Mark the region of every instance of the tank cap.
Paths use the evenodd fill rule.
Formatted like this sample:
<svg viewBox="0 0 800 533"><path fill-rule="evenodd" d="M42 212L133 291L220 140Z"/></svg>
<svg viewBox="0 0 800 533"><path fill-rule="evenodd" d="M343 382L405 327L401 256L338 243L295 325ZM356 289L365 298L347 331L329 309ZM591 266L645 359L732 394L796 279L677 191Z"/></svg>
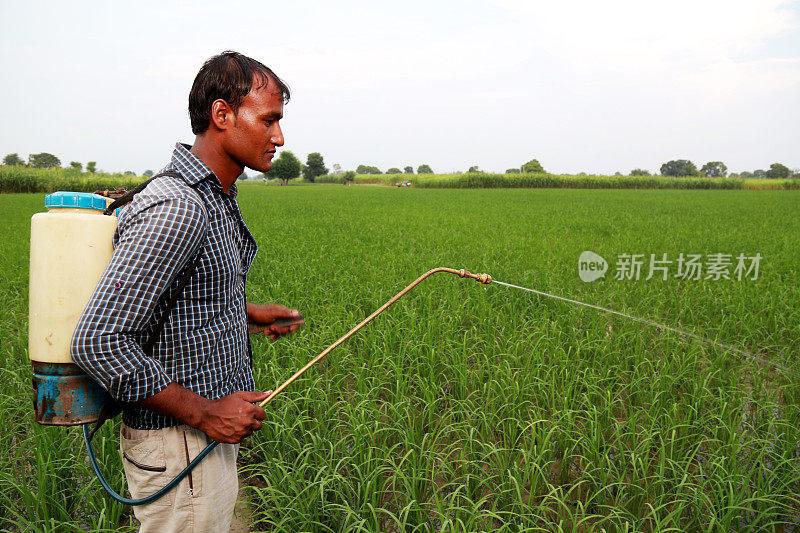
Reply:
<svg viewBox="0 0 800 533"><path fill-rule="evenodd" d="M45 196L45 207L52 208L74 208L93 209L103 211L106 209L106 199L102 196L91 193L87 193L63 191L56 192Z"/></svg>

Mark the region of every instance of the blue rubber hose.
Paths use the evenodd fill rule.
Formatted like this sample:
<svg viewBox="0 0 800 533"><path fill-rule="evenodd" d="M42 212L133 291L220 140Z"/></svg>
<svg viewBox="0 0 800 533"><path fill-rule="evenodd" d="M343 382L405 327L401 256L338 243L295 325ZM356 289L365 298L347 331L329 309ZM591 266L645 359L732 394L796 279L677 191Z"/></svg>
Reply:
<svg viewBox="0 0 800 533"><path fill-rule="evenodd" d="M213 450L219 443L215 441L212 442L197 455L179 474L164 487L151 495L140 499L132 499L126 498L120 495L113 490L103 475L98 464L89 436L89 424L83 425L83 431L89 457L94 471L102 486L111 497L124 505L135 506L147 504L157 500L166 494L171 490L187 475L199 464L201 460Z"/></svg>

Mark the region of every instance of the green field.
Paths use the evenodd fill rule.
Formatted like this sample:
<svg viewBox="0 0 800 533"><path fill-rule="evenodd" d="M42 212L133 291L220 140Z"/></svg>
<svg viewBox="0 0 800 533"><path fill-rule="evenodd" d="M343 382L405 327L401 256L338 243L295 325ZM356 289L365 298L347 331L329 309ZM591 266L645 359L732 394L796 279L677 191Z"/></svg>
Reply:
<svg viewBox="0 0 800 533"><path fill-rule="evenodd" d="M800 191L568 190L538 189L455 190L377 187L270 187L244 185L239 196L242 211L261 248L247 281L250 300L279 302L301 309L307 325L290 339L254 339L254 367L258 387L272 389L423 272L439 265L489 273L496 279L600 305L673 325L753 352L785 367L786 371L655 328L498 285L485 286L444 273L429 278L269 404L266 423L242 448L240 475L247 487L253 529L271 531L739 531L796 531L800 524L800 425L797 354L800 348L800 218ZM43 194L0 195L0 299L2 426L0 433L0 529L30 531L114 530L130 523L129 511L104 496L87 463L78 429L41 428L32 422L30 372L26 351L28 235L30 215L43 209ZM612 262L619 254L762 254L757 280L615 280L611 270L604 279L585 284L578 277L578 255L590 249ZM116 489L124 490L116 429L110 423L95 441Z"/></svg>

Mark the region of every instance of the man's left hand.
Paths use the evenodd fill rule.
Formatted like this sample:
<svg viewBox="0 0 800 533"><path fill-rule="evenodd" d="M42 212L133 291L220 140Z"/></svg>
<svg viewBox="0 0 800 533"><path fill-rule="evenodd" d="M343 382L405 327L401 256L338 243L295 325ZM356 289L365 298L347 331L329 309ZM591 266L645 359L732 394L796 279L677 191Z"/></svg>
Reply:
<svg viewBox="0 0 800 533"><path fill-rule="evenodd" d="M302 324L299 311L277 304L267 304L263 305L247 303L247 308L248 320L250 325L249 329L250 333L261 332L272 339L276 339L280 336L288 334L297 330ZM295 324L286 326L281 326L273 323L279 319L297 320L300 322Z"/></svg>

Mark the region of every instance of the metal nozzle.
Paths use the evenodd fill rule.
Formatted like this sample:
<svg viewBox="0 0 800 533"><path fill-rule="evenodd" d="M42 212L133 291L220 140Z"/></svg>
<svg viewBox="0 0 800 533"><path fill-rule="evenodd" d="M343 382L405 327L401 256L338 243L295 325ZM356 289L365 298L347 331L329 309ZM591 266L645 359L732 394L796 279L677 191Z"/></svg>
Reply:
<svg viewBox="0 0 800 533"><path fill-rule="evenodd" d="M483 284L488 284L492 282L492 277L488 274L484 273L478 274L473 274L468 271L464 269L460 269L458 272L459 277L463 278L466 277L474 279Z"/></svg>

